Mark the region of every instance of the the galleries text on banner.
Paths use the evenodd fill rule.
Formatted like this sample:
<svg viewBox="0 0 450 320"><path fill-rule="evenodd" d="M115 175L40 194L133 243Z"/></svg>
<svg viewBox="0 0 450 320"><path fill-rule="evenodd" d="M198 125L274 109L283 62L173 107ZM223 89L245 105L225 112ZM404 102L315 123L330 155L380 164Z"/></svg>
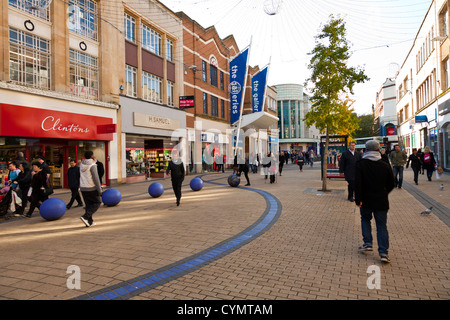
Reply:
<svg viewBox="0 0 450 320"><path fill-rule="evenodd" d="M241 106L242 100L244 96L246 75L249 48L244 50L230 62L230 88L231 114L230 119L232 124L239 120L241 110Z"/></svg>

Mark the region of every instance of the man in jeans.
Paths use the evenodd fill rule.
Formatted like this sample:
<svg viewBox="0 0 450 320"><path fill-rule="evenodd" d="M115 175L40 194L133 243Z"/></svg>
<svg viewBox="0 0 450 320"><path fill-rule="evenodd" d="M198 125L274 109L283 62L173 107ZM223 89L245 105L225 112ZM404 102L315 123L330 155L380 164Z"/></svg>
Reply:
<svg viewBox="0 0 450 320"><path fill-rule="evenodd" d="M394 149L390 154L389 158L391 162L392 166L393 173L395 180L395 187L402 188L403 175L404 165L405 165L407 161L407 157L406 153L402 150L401 150L399 145L395 145Z"/></svg>
<svg viewBox="0 0 450 320"><path fill-rule="evenodd" d="M85 158L82 162L80 166L80 190L82 194L85 204L85 214L80 218L87 227L95 226L92 216L98 209L101 205L102 201L101 199L102 191L100 180L98 175L98 171L97 166L94 159L94 155L92 151L85 151Z"/></svg>
<svg viewBox="0 0 450 320"><path fill-rule="evenodd" d="M372 215L375 219L377 236L378 252L382 262L390 262L388 255L389 243L389 236L387 228L387 214L389 206L388 194L394 189L394 179L391 167L386 162L382 160L379 150L379 143L374 140L366 142L366 151L363 155L361 160L356 163L355 200L356 205L360 208L362 233L364 244L358 249L361 251L372 251L373 240L371 230L371 223Z"/></svg>

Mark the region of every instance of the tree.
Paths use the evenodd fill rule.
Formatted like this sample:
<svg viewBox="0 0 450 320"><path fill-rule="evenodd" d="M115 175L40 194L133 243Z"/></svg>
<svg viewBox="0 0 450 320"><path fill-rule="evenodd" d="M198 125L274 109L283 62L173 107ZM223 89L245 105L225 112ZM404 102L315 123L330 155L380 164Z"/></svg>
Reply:
<svg viewBox="0 0 450 320"><path fill-rule="evenodd" d="M315 38L316 45L310 54L312 56L308 67L311 71L311 77L306 81L305 88L308 83L312 83L311 96L312 105L310 110L305 116L305 121L307 126L314 126L319 129L321 133L326 135L325 150L328 150L329 140L329 136L346 130L349 134L358 128L357 121L351 110L352 101L348 97L349 94L353 94L353 88L355 84L364 82L369 80L361 67L348 67L347 62L350 57L350 47L346 37L346 30L344 20L330 15L329 21L323 26L321 31ZM326 175L327 163L323 160L322 165L323 180L322 183L322 191L327 191L327 182Z"/></svg>
<svg viewBox="0 0 450 320"><path fill-rule="evenodd" d="M371 137L375 135L374 126L374 118L373 114L369 114L367 115L362 115L358 116L359 129L356 129L353 133L353 137L356 138Z"/></svg>

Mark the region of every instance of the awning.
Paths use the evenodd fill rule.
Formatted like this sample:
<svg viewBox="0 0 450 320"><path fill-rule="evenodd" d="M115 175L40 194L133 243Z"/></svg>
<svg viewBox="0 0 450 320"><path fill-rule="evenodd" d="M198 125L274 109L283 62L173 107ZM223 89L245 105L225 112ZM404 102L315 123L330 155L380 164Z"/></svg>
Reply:
<svg viewBox="0 0 450 320"><path fill-rule="evenodd" d="M241 128L245 130L246 129L252 128L257 129L266 129L273 125L278 123L279 119L279 118L268 113L264 111L260 111L262 112L257 112L248 114L244 114L242 117ZM238 123L239 122L234 123L237 125Z"/></svg>

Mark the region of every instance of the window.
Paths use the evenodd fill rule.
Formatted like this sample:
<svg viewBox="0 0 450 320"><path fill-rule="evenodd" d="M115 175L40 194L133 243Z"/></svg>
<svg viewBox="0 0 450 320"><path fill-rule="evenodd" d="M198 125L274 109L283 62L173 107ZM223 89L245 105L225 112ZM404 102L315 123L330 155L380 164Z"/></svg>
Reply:
<svg viewBox="0 0 450 320"><path fill-rule="evenodd" d="M98 40L97 29L98 29L97 12L97 5L96 1L90 0L69 0L69 30L74 32L80 35L96 41Z"/></svg>
<svg viewBox="0 0 450 320"><path fill-rule="evenodd" d="M439 29L440 36L445 37L448 35L448 11L446 6L445 8L439 15Z"/></svg>
<svg viewBox="0 0 450 320"><path fill-rule="evenodd" d="M221 70L220 72L220 89L223 90L224 90L224 74Z"/></svg>
<svg viewBox="0 0 450 320"><path fill-rule="evenodd" d="M223 100L221 100L221 118L225 118L225 101Z"/></svg>
<svg viewBox="0 0 450 320"><path fill-rule="evenodd" d="M144 71L142 73L142 90L143 88L142 97L145 101L146 100L158 103L162 103L162 94L161 90L162 86L162 82L161 78L151 74Z"/></svg>
<svg viewBox="0 0 450 320"><path fill-rule="evenodd" d="M170 81L168 81L167 84L167 104L170 106L174 106L174 83Z"/></svg>
<svg viewBox="0 0 450 320"><path fill-rule="evenodd" d="M218 83L217 78L218 80L217 68L215 66L211 65L210 66L210 81L211 85L215 86L216 88L218 85Z"/></svg>
<svg viewBox="0 0 450 320"><path fill-rule="evenodd" d="M207 70L206 61L202 61L202 79L205 83L207 80Z"/></svg>
<svg viewBox="0 0 450 320"><path fill-rule="evenodd" d="M133 67L129 65L126 65L126 95L129 96L133 97L137 97L137 86L136 88L137 82L137 73L136 68Z"/></svg>
<svg viewBox="0 0 450 320"><path fill-rule="evenodd" d="M203 93L203 112L204 114L208 114L208 109L207 94L205 93Z"/></svg>
<svg viewBox="0 0 450 320"><path fill-rule="evenodd" d="M214 116L218 117L218 98L216 97L211 95L211 115Z"/></svg>
<svg viewBox="0 0 450 320"><path fill-rule="evenodd" d="M403 118L403 109L399 111L399 123L402 123L404 119Z"/></svg>
<svg viewBox="0 0 450 320"><path fill-rule="evenodd" d="M173 51L173 41L169 39L166 39L166 58L168 61L172 61L174 60Z"/></svg>
<svg viewBox="0 0 450 320"><path fill-rule="evenodd" d="M125 39L134 43L136 42L136 19L126 13L124 15L124 29Z"/></svg>
<svg viewBox="0 0 450 320"><path fill-rule="evenodd" d="M70 72L69 76L70 80L70 92L75 95L87 98L94 99L98 99L98 60L97 58L72 49L70 49Z"/></svg>
<svg viewBox="0 0 450 320"><path fill-rule="evenodd" d="M10 27L9 32L9 52L10 80L25 85L29 85L37 88L46 89L50 89L50 45L48 41L41 38Z"/></svg>
<svg viewBox="0 0 450 320"><path fill-rule="evenodd" d="M142 24L141 27L141 40L142 48L146 49L147 50L160 56L161 54L161 35L157 32L144 24Z"/></svg>
<svg viewBox="0 0 450 320"><path fill-rule="evenodd" d="M50 14L49 5L48 7L44 9L39 6L41 1L39 0L9 0L9 5L20 10L47 21L49 21Z"/></svg>

